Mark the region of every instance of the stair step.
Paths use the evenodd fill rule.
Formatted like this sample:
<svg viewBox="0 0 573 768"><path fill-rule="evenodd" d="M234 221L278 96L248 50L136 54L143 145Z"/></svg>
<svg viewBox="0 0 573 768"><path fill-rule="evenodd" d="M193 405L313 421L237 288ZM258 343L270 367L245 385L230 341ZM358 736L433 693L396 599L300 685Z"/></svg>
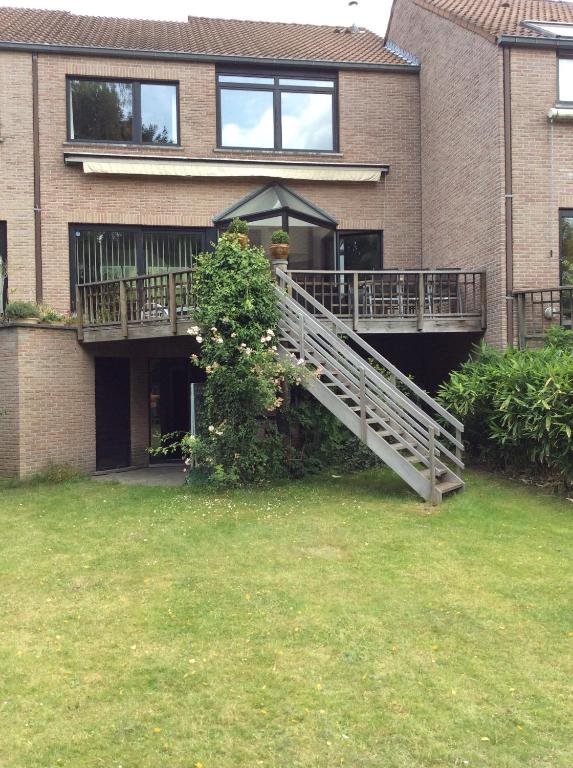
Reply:
<svg viewBox="0 0 573 768"><path fill-rule="evenodd" d="M436 468L435 472L436 476L438 479L442 477L447 474L447 470L446 469ZM429 479L430 475L430 471L429 468L427 468L423 470L422 469L421 474L428 479Z"/></svg>
<svg viewBox="0 0 573 768"><path fill-rule="evenodd" d="M451 493L464 487L463 481L457 480L447 480L436 484L436 488L441 492L442 496Z"/></svg>

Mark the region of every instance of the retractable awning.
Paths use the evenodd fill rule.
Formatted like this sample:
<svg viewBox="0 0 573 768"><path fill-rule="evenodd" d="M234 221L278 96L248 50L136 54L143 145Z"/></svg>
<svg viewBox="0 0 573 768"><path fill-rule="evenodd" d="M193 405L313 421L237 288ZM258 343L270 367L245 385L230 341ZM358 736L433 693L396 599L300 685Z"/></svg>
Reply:
<svg viewBox="0 0 573 768"><path fill-rule="evenodd" d="M279 162L275 163L235 161L185 160L114 157L77 155L69 154L64 157L67 164L82 164L84 174L124 175L203 178L246 178L251 177L275 179L292 179L333 182L380 182L383 173L388 172L388 166L352 165L340 163L319 163Z"/></svg>

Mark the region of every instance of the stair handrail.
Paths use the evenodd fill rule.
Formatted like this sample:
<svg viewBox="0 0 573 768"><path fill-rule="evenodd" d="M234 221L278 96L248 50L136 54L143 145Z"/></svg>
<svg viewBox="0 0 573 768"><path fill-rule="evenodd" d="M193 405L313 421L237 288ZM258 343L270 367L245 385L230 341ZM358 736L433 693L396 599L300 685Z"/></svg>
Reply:
<svg viewBox="0 0 573 768"><path fill-rule="evenodd" d="M343 334L349 338L385 369L415 395L449 423L454 429L460 433L464 432L464 425L451 414L424 390L417 385L343 322L297 283L278 267L275 274L280 288L288 286L295 292L314 307Z"/></svg>

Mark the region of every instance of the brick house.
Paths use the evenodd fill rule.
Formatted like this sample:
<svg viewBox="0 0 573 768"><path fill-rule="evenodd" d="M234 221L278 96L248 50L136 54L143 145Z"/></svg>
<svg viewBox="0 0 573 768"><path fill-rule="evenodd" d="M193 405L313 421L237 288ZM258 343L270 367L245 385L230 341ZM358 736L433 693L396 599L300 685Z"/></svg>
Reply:
<svg viewBox="0 0 573 768"><path fill-rule="evenodd" d="M559 208L568 209L565 145L568 126L545 116L556 100L557 48L566 48L562 40L521 25L521 13L539 22L559 8L560 20L573 22L568 3L509 3L520 11L506 14L506 4L396 0L386 42L367 30L193 18L184 23L82 17L63 12L0 9L0 56L3 85L0 97L0 150L4 181L0 195L0 251L7 268L7 298L33 300L77 317L78 328L6 323L0 326L0 475L29 475L49 463L71 463L86 471L147 463L147 449L159 433L190 428L203 374L188 363L194 341L184 332L191 318L189 292L194 254L205 249L235 214L249 220L251 241L267 249L273 229L287 228L292 239L287 275L298 288L392 361L431 385L485 333L493 343L512 342L513 323L507 323L508 291L550 282L559 275ZM511 79L511 142L507 141L508 75ZM371 433L362 407L362 437ZM484 28L508 16L498 31Z"/></svg>
<svg viewBox="0 0 573 768"><path fill-rule="evenodd" d="M573 3L545 0L395 0L388 29L388 39L412 52L420 61L421 154L422 160L422 249L428 265L441 264L488 269L488 339L497 344L518 343L518 310L522 312L521 335L542 335L550 324L561 318L563 324L571 326L570 293L538 290L571 283L573 180L571 119L573 96ZM526 289L538 289L521 295L522 306L513 295Z"/></svg>

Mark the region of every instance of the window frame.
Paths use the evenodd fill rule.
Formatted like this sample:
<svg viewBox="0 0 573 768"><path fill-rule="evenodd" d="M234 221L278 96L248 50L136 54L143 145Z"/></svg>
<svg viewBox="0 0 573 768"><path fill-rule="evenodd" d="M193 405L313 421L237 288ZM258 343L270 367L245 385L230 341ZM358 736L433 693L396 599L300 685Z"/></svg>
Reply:
<svg viewBox="0 0 573 768"><path fill-rule="evenodd" d="M181 148L180 103L180 82L172 80L162 80L141 78L137 79L132 78L77 75L67 74L66 79L66 111L67 141L76 144L91 144L139 146L153 148ZM72 122L73 118L72 103L72 81L82 81L106 83L128 83L132 85L132 119L133 137L131 141L123 139L84 139L72 138ZM175 86L176 104L176 120L177 142L170 144L157 144L142 141L141 90L141 84Z"/></svg>
<svg viewBox="0 0 573 768"><path fill-rule="evenodd" d="M379 247L378 252L380 263L380 267L375 270L357 270L360 271L375 271L384 269L384 229L346 229L338 230L337 228L336 247L336 259L337 269L340 269L340 241L342 236L375 235L378 237ZM344 271L356 271L346 268L345 266Z"/></svg>
<svg viewBox="0 0 573 768"><path fill-rule="evenodd" d="M215 72L217 139L217 149L261 153L276 152L294 154L304 154L309 153L331 155L339 152L339 107L338 72L323 70L312 71L306 70L293 70L234 68L216 67ZM222 145L222 137L221 90L233 90L262 91L273 94L273 115L274 147L247 147ZM297 149L282 147L282 129L281 96L283 92L292 93L328 94L332 96L332 129L333 145L332 149ZM315 80L330 80L333 84L332 88L293 86L279 86L279 79ZM274 84L234 83L220 83L219 79L220 75L225 76L273 78Z"/></svg>

